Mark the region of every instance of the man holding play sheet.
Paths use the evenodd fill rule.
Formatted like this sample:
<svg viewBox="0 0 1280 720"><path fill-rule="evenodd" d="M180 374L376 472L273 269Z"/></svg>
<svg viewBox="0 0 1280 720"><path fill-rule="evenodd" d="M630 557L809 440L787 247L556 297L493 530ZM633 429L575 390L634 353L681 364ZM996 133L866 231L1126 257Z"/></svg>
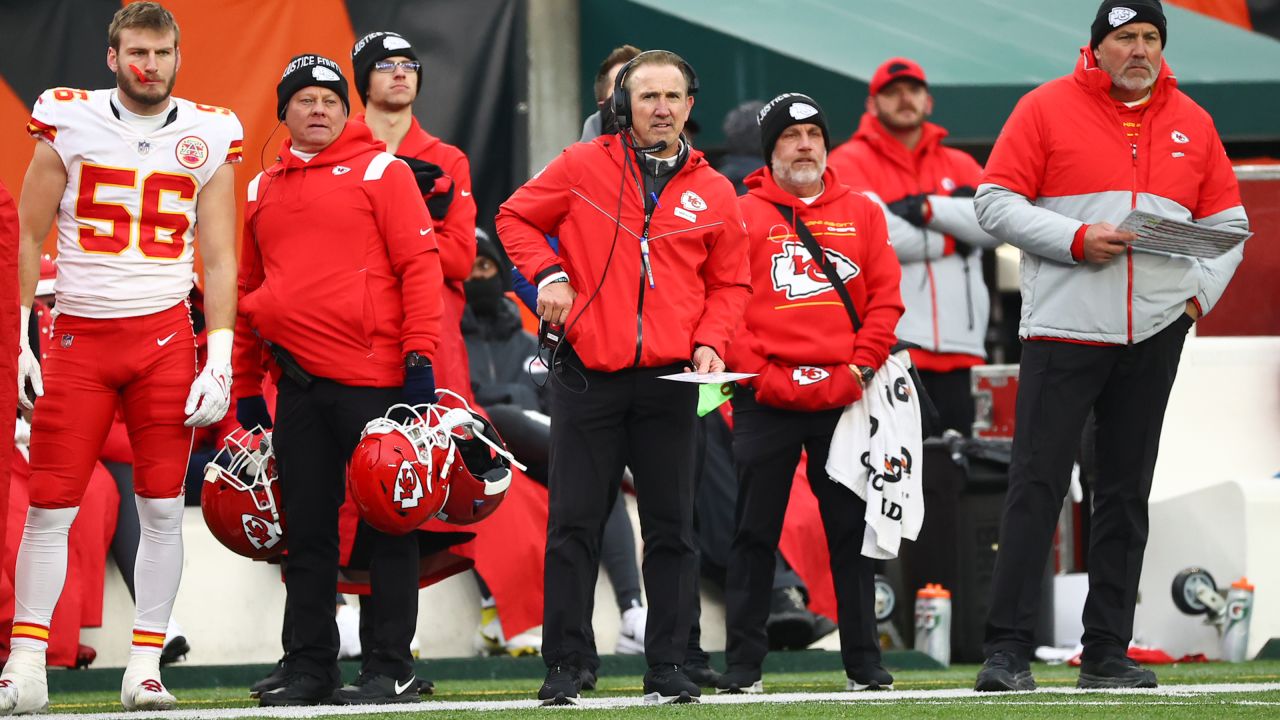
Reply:
<svg viewBox="0 0 1280 720"><path fill-rule="evenodd" d="M1147 507L1164 414L1187 330L1216 304L1243 256L1243 243L1213 260L1136 251L1130 244L1137 236L1115 228L1134 209L1213 228L1248 230L1234 175L1210 116L1182 92L1162 56L1168 33L1162 6L1157 0L1104 0L1074 72L1035 89L1019 102L997 141L975 199L978 221L987 232L1022 249L1020 334L1023 342L1013 453L985 640L986 661L977 678L977 690L1030 690L1036 687L1029 668L1041 577L1086 416L1095 413L1097 461L1093 498L1080 688L1154 687L1156 676L1127 658L1148 527Z"/></svg>

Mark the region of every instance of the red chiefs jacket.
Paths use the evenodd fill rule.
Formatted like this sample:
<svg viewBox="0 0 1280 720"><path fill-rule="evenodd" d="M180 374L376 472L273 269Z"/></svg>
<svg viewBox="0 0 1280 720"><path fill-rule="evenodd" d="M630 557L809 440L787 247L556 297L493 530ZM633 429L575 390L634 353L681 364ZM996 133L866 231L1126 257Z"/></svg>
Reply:
<svg viewBox="0 0 1280 720"><path fill-rule="evenodd" d="M578 294L567 323L567 338L587 368L609 371L638 366L658 366L689 360L695 345L712 347L721 357L750 293L745 231L732 185L708 164L700 151L692 150L685 165L673 175L661 193L648 226L653 287L645 277L640 243L645 229L645 209L633 154L624 148L617 135L604 135L589 143L573 144L502 204L496 221L499 237L515 265L527 278L541 279L558 266L565 271ZM548 246L546 234L559 237L559 255Z"/></svg>
<svg viewBox="0 0 1280 720"><path fill-rule="evenodd" d="M862 385L848 365L882 366L895 340L894 329L904 309L899 296L900 266L888 239L883 212L874 202L843 185L830 167L824 175L824 193L810 205L777 187L768 168L761 168L744 179L750 192L739 199L748 232L753 293L725 360L731 371L759 373L749 381L763 404L794 410L820 410L845 406L861 398ZM840 296L794 230L796 217L805 224L841 276L863 324L856 333ZM774 204L788 208L785 217Z"/></svg>
<svg viewBox="0 0 1280 720"><path fill-rule="evenodd" d="M433 362L437 386L457 392L469 401L473 399L469 370L469 359L460 328L461 317L465 303L463 283L472 271L476 252L475 230L477 210L472 191L469 161L461 150L428 133L415 118L396 151L397 155L413 157L439 166L453 181L453 199L444 218L433 222L445 284L444 307L439 340ZM364 113L353 116L354 121L364 122Z"/></svg>
<svg viewBox="0 0 1280 720"><path fill-rule="evenodd" d="M888 132L875 115L866 113L852 138L832 151L828 162L846 185L886 204L909 195L927 193L932 211L925 228L919 228L889 212L885 217L893 247L902 265L901 295L906 310L896 330L898 337L924 348L911 354L919 367L936 370L978 364L985 355L984 341L989 317L989 294L983 278L981 253L955 253L954 238L976 247L994 247L1000 243L978 227L971 197L949 197L959 186L978 187L982 169L970 155L942 144L948 131L932 122L924 123L920 140L912 150ZM969 357L969 361L946 360L952 353Z"/></svg>
<svg viewBox="0 0 1280 720"><path fill-rule="evenodd" d="M276 343L287 349L309 373L348 385L390 387L403 383L403 356L411 351L433 356L440 331L442 277L433 226L408 166L386 152L364 124L351 121L336 140L307 163L291 153L291 140L285 139L277 162L249 184L242 246L234 360L234 396L260 395L264 355L262 340Z"/></svg>
<svg viewBox="0 0 1280 720"><path fill-rule="evenodd" d="M1207 314L1217 302L1243 256L1243 244L1211 261L1130 251L1105 264L1083 263L1080 246L1086 225L1105 221L1118 225L1134 208L1174 219L1243 230L1249 228L1235 176L1210 116L1180 90L1168 65L1163 64L1148 104L1126 128L1115 100L1109 96L1111 77L1097 66L1088 48L1083 48L1074 73L1044 84L1021 98L996 142L975 201L980 223L988 232L1022 249L1020 336L1115 344L1136 343L1154 335L1177 319L1191 299Z"/></svg>

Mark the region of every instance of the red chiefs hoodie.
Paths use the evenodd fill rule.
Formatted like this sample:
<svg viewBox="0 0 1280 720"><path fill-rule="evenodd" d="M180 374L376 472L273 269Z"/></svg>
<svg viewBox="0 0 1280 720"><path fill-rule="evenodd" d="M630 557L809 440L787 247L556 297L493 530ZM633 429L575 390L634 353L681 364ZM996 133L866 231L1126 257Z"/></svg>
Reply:
<svg viewBox="0 0 1280 720"><path fill-rule="evenodd" d="M831 167L823 175L824 192L810 205L777 186L769 168L761 168L744 180L750 192L739 199L748 232L753 293L726 359L730 371L760 374L749 380L762 404L793 410L821 410L846 406L861 397L862 385L848 365L881 367L895 341L894 329L904 309L899 295L900 265L889 241L882 209L871 200L841 184ZM844 281L863 325L856 333L843 302L819 263L813 259L794 230L797 217L808 228ZM774 204L786 207L785 216Z"/></svg>
<svg viewBox="0 0 1280 720"><path fill-rule="evenodd" d="M277 163L251 181L248 191L239 281L239 300L234 357L234 396L261 395L264 339L286 348L309 373L348 385L394 387L403 383L403 356L411 351L433 356L440 330L442 274L431 220L408 165L388 154L363 123L349 122L337 139L307 163L292 153L290 139L284 141Z"/></svg>
<svg viewBox="0 0 1280 720"><path fill-rule="evenodd" d="M648 226L653 285L649 285L642 265L641 240L645 226L645 208L633 153L627 160L618 135L608 135L572 145L501 205L496 227L507 254L525 277L541 279L557 265L567 273L577 294L567 325L567 338L587 368L604 371L688 362L695 346L711 346L721 357L750 293L745 234L733 186L695 149L662 190ZM546 234L559 237L559 255L548 245Z"/></svg>

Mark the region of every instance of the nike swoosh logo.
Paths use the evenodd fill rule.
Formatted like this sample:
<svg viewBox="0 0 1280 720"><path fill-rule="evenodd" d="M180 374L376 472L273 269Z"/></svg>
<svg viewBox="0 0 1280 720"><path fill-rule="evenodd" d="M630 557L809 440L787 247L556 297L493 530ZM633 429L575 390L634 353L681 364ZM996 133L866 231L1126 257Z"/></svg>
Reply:
<svg viewBox="0 0 1280 720"><path fill-rule="evenodd" d="M461 194L463 197L467 197L471 196L471 192L469 191L463 190L462 189Z"/></svg>
<svg viewBox="0 0 1280 720"><path fill-rule="evenodd" d="M162 347L168 343L172 338L176 336L176 331L165 338L156 340L157 345Z"/></svg>
<svg viewBox="0 0 1280 720"><path fill-rule="evenodd" d="M429 227L428 229L422 229L419 231L421 236L424 236L432 231Z"/></svg>
<svg viewBox="0 0 1280 720"><path fill-rule="evenodd" d="M398 681L394 682L395 695L398 695L403 693L416 683L416 675L410 677L403 685Z"/></svg>

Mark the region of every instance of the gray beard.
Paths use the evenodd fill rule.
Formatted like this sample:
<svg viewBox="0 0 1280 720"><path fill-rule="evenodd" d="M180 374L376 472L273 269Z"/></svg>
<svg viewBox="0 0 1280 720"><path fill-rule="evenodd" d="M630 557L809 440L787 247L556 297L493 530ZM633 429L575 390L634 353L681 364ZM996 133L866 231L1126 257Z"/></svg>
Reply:
<svg viewBox="0 0 1280 720"><path fill-rule="evenodd" d="M1151 72L1145 79L1131 78L1124 75L1125 68L1109 73L1114 85L1128 91L1135 92L1149 89L1153 86L1156 78L1155 70L1148 63L1148 68Z"/></svg>
<svg viewBox="0 0 1280 720"><path fill-rule="evenodd" d="M788 184L798 187L809 185L820 180L825 170L826 164L823 160L812 170L793 170L789 165L783 166L775 163L771 163L773 174Z"/></svg>

